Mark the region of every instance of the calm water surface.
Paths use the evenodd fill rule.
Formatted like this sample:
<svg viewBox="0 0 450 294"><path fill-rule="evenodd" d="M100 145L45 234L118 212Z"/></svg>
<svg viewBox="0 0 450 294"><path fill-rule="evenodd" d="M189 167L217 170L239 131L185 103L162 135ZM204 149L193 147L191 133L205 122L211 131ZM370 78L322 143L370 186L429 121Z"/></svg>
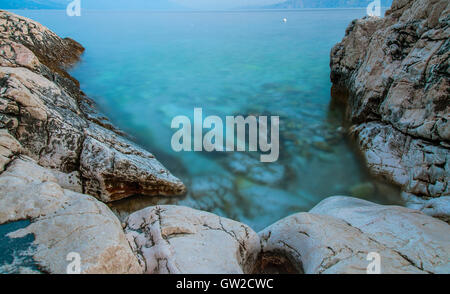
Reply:
<svg viewBox="0 0 450 294"><path fill-rule="evenodd" d="M156 155L158 159L187 184L190 193L184 198L162 198L136 197L113 204L112 208L122 217L135 210L154 204L178 204L206 210L244 222L258 230L292 213L308 210L323 199L332 195L352 195L381 203L394 203L399 198L396 191L371 179L364 170L339 129L339 115L330 111L329 52L333 45L342 39L347 25L354 19L364 16L365 10L330 10L243 12L204 12L200 13L152 12L115 12L85 11L81 17L69 18L61 11L22 11L18 13L32 18L44 24L62 36L70 36L87 48L82 60L71 72L80 81L82 89L98 103L99 107L115 124ZM280 132L281 136L280 160L273 164L260 164L256 153L176 153L171 150L170 141L174 131L170 127L171 120L178 115L193 117L194 107L202 107L204 115L217 115L223 118L228 115L279 115L281 122Z"/></svg>

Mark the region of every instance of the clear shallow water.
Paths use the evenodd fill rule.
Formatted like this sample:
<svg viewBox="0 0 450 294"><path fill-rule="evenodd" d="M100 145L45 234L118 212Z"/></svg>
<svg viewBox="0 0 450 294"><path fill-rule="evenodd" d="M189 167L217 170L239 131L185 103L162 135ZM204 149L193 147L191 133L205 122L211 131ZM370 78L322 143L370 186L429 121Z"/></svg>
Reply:
<svg viewBox="0 0 450 294"><path fill-rule="evenodd" d="M187 184L190 193L185 197L169 199L136 197L113 204L113 209L123 216L132 211L154 204L180 204L206 210L244 222L258 230L292 213L308 210L323 199L332 195L352 195L382 203L397 202L397 192L369 177L348 145L339 127L340 116L330 110L329 53L333 45L342 39L347 25L354 19L364 16L365 10L317 10L282 12L207 12L200 13L150 12L104 12L84 11L82 17L69 18L61 11L21 11L17 13L34 18L62 36L70 36L87 48L82 60L71 72L80 81L82 89L97 102L102 111L118 126L155 154L160 161ZM194 107L202 107L204 115L217 115L223 118L228 115L279 115L281 120L280 133L281 139L280 160L273 164L260 164L255 153L176 153L171 150L170 140L174 132L170 127L171 120L178 115L193 116ZM287 23L281 22L284 17L288 19Z"/></svg>
<svg viewBox="0 0 450 294"><path fill-rule="evenodd" d="M18 221L0 225L0 274L11 274L28 273L39 270L32 256L35 249L35 244L33 246L34 236L30 234L22 238L11 238L7 235L30 225L30 221L25 220L23 221Z"/></svg>

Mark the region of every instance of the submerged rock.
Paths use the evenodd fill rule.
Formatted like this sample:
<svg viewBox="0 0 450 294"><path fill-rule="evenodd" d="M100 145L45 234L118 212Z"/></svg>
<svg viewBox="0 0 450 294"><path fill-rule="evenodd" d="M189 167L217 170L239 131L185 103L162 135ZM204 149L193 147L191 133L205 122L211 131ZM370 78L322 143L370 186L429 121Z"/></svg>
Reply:
<svg viewBox="0 0 450 294"><path fill-rule="evenodd" d="M135 194L152 195L180 195L185 193L185 186L156 160L153 155L123 137L121 132L116 129L104 119L100 119L93 107L93 102L80 91L78 84L64 69L69 65L76 61L83 50L81 45L70 39L62 39L36 22L5 11L0 11L1 30L0 35L2 42L0 53L0 128L16 138L22 146L21 152L31 157L41 165L65 173L73 173L75 178L71 181L81 183L81 188L75 188L76 191L83 191L107 202L118 200ZM1 153L0 164L4 161L5 156ZM7 140L3 134L1 140Z"/></svg>
<svg viewBox="0 0 450 294"><path fill-rule="evenodd" d="M375 187L372 183L368 182L364 183L362 183L354 186L350 188L350 192L351 196L361 198L366 198L372 196L375 192Z"/></svg>
<svg viewBox="0 0 450 294"><path fill-rule="evenodd" d="M146 269L146 273L195 274L229 274L252 273L260 248L259 237L255 232L245 225L213 214L179 206L157 206L147 208L131 214L126 223L125 231L133 249Z"/></svg>
<svg viewBox="0 0 450 294"><path fill-rule="evenodd" d="M450 178L449 158L450 154L450 101L449 97L450 85L448 65L450 53L450 3L446 0L419 0L407 1L395 0L384 18L368 17L354 21L347 29L345 38L334 47L331 53L331 76L334 102L346 105L347 119L354 125L351 131L373 174L380 176L401 187L404 192L424 198L450 196L448 183Z"/></svg>
<svg viewBox="0 0 450 294"><path fill-rule="evenodd" d="M24 224L5 235L11 240L27 240L24 255L34 261L18 259L0 267L1 272L21 272L65 273L72 253L81 255L81 273L253 273L266 270L267 264L278 264L289 272L322 273L365 273L370 262L366 259L372 251L381 255L381 273L449 273L450 226L415 209L385 206L347 197L335 197L325 200L308 213L296 214L279 221L257 234L248 226L213 214L179 206L152 206L132 213L124 223L120 222L107 206L93 197L78 192L89 193L107 203L133 194L172 195L185 193L185 187L148 152L129 141L93 108L93 102L80 91L78 84L64 69L79 58L83 48L73 40L63 39L35 22L0 10L0 187L0 224ZM349 93L349 117L355 125L352 129L372 171L391 180L403 188L407 205L444 220L448 214L448 100L444 94L448 89L448 69L444 66L448 60L448 2L416 0L405 3L397 0L385 20L370 18L355 22L349 29L343 43L333 50L332 77L336 88ZM279 203L288 202L296 212L308 200L267 187L255 186L243 179L235 183L225 180L215 183L206 178L195 180L192 197L219 194L218 201L204 204L211 206L243 205L229 201L228 190L238 189L254 214L268 213L271 218L280 218ZM287 179L283 165L263 165L249 157L237 157L228 168L244 177L269 186Z"/></svg>
<svg viewBox="0 0 450 294"><path fill-rule="evenodd" d="M226 158L225 164L230 171L235 174L242 175L253 181L261 183L267 185L274 185L280 183L284 179L286 171L284 166L280 164L276 163L263 163L259 161L259 159L248 154L235 152Z"/></svg>
<svg viewBox="0 0 450 294"><path fill-rule="evenodd" d="M239 199L235 197L234 186L232 181L228 175L224 174L225 175L203 176L197 176L193 178L190 187L190 189L186 197L177 203L177 205L186 206L200 210L211 212L220 215L226 215L235 218L240 210L239 203Z"/></svg>
<svg viewBox="0 0 450 294"><path fill-rule="evenodd" d="M241 220L244 220L256 230L262 229L263 227L276 221L291 213L301 211L306 211L314 205L313 200L307 194L299 192L295 193L289 193L282 190L253 184L249 183L237 191L242 198L241 203L245 208L245 211L241 217Z"/></svg>

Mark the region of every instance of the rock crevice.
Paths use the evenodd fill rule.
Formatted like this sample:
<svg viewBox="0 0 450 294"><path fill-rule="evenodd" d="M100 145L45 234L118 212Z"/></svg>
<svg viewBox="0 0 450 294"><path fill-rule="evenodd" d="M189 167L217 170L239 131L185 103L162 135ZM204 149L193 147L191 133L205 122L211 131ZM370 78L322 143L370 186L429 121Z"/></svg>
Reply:
<svg viewBox="0 0 450 294"><path fill-rule="evenodd" d="M401 187L408 206L417 207L410 199L423 199L423 203L432 198L450 196L449 186L450 172L449 160L450 154L450 74L448 65L450 53L450 3L444 0L424 0L404 1L396 0L384 18L368 17L353 21L347 30L344 39L331 50L331 79L333 83L332 95L335 103L345 105L347 118L352 125L350 131L363 155L371 172ZM430 214L444 218L450 214L448 205L439 207L439 214ZM449 201L439 201L443 205Z"/></svg>
<svg viewBox="0 0 450 294"><path fill-rule="evenodd" d="M79 88L78 84L65 70L78 59L84 48L71 39L62 39L34 21L0 10L0 226L13 224L11 231L0 238L19 239L33 235L32 245L23 254L31 257L37 268L26 268L15 256L12 264L0 264L0 272L13 272L18 264L17 272L66 273L72 253L81 256L80 273L195 273L230 274L270 272L303 273L367 273L369 253L377 253L382 257L381 273L449 273L450 225L423 213L444 218L448 208L448 124L443 119L448 113L448 101L442 93L448 89L448 42L443 42L448 31L448 8L443 1L416 1L395 1L386 19L367 19L353 22L343 43L335 47L332 58L334 90L348 95L348 113L353 124L352 132L365 154L371 170L402 186L410 202L423 212L402 207L377 205L366 201L347 197L333 197L325 200L308 213L299 213L278 221L258 234L244 224L209 213L179 206L151 206L133 213L122 223L103 202L114 201L134 194L159 195L183 194L185 186L160 164L153 155L128 140L101 115L95 111L94 104ZM384 31L395 33L392 40L385 41ZM378 58L390 56L388 65ZM13 225L24 219L26 224Z"/></svg>

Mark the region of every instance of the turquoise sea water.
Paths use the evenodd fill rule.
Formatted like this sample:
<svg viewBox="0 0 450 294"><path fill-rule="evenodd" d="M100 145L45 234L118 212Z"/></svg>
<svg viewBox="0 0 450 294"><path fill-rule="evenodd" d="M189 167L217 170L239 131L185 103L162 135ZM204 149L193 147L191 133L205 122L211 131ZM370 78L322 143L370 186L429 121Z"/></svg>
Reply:
<svg viewBox="0 0 450 294"><path fill-rule="evenodd" d="M26 220L22 220L0 225L0 274L10 274L29 273L39 270L36 263L33 259L33 253L36 248L33 243L34 237L31 233L22 238L11 238L7 235L30 225L30 221Z"/></svg>
<svg viewBox="0 0 450 294"><path fill-rule="evenodd" d="M258 230L292 213L308 210L323 199L333 195L353 195L381 203L396 203L398 198L396 191L370 178L347 143L339 126L340 116L330 110L329 54L332 46L343 38L347 26L353 19L363 17L366 10L327 10L243 12L118 12L84 11L81 17L68 18L63 11L17 11L49 27L61 36L69 36L80 42L86 49L81 62L70 72L80 81L82 89L98 103L99 107L117 126L133 136L136 141L154 153L161 162L186 183L190 192L183 198L162 198L136 197L113 204L112 208L122 216L148 205L174 203L206 210L244 222ZM228 115L280 115L280 160L273 164L260 164L255 153L177 153L172 151L170 141L174 131L170 127L171 120L178 115L193 116L194 107L202 107L204 115L216 115L223 118Z"/></svg>

